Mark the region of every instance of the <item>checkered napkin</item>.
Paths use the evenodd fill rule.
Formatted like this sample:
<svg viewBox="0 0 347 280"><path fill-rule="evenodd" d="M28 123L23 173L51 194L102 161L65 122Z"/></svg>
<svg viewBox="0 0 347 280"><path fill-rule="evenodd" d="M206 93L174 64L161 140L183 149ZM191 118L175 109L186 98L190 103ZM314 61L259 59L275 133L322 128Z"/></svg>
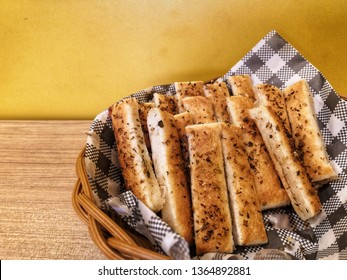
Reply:
<svg viewBox="0 0 347 280"><path fill-rule="evenodd" d="M319 194L323 207L322 212L316 217L308 222L303 222L289 206L288 207L264 211L263 216L268 236L269 243L263 246L238 247L233 254L207 254L198 259L265 259L287 258L308 259L347 259L347 124L347 103L339 97L324 76L284 39L275 31L271 31L233 67L223 76L218 79L224 82L230 75L250 74L254 84L261 83L270 83L282 89L301 79L306 79L314 96L315 108L320 128L332 163L339 174L340 179L325 185L319 189ZM117 151L110 118L107 109L96 117L90 128L86 146L85 159L87 170L87 175L98 206L106 212L115 211L131 226L145 235L152 242L159 252L163 252L177 259L186 259L191 257L187 244L153 213L149 210L128 191L123 190L123 181L117 157ZM151 100L154 92L165 94L175 94L175 87L171 84L152 87L130 95L142 102L147 102Z"/></svg>

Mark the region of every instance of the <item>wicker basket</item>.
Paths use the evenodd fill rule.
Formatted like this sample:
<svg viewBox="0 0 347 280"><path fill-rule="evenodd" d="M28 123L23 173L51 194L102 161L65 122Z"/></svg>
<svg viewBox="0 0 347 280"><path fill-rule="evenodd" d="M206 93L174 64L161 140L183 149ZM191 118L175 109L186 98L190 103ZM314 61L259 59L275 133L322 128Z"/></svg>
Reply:
<svg viewBox="0 0 347 280"><path fill-rule="evenodd" d="M121 220L113 220L95 205L91 187L87 178L84 157L85 148L83 149L78 156L76 164L76 171L78 179L75 185L72 197L73 208L81 219L88 227L91 237L94 242L104 254L107 258L111 259L162 260L167 260L172 258L155 252L148 240L124 224L123 224Z"/></svg>
<svg viewBox="0 0 347 280"><path fill-rule="evenodd" d="M153 260L167 260L171 258L155 251L149 241L144 237L128 226L119 219L113 220L95 205L91 187L87 178L84 158L85 148L80 153L76 162L76 171L78 179L75 185L72 198L72 204L77 214L88 227L92 239L95 243L105 255L108 259L134 259L138 260L142 259ZM347 97L341 95L341 98L347 101Z"/></svg>

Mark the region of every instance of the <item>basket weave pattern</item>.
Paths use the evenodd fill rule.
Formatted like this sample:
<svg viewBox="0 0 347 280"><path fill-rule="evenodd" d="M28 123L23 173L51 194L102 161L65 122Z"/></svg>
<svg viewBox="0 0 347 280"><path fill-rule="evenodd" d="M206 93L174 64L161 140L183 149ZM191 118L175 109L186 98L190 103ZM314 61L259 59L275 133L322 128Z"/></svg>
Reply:
<svg viewBox="0 0 347 280"><path fill-rule="evenodd" d="M119 222L112 219L100 209L96 205L93 198L93 194L86 174L86 170L84 160L84 155L85 149L82 149L76 161L76 173L78 178L73 191L72 200L73 207L79 217L88 227L90 235L93 241L108 259L136 259L151 260L155 259L160 260L170 259L170 258L154 251L150 243L143 237L133 230L127 228Z"/></svg>

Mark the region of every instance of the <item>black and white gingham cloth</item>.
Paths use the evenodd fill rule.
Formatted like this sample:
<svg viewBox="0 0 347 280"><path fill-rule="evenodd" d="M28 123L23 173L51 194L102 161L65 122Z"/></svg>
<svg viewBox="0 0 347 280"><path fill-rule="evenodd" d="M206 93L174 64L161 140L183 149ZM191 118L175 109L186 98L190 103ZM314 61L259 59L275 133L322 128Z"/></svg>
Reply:
<svg viewBox="0 0 347 280"><path fill-rule="evenodd" d="M238 248L234 254L209 254L199 258L218 259L252 259L277 258L281 256L299 259L347 259L347 108L347 103L339 97L320 71L311 64L294 48L275 31L271 31L234 66L223 76L218 81L225 81L230 75L250 74L254 84L261 83L267 83L272 84L282 89L301 79L306 79L314 96L315 109L326 147L334 168L338 171L340 179L325 185L319 189L319 194L324 210L310 222L303 222L289 206L284 208L268 210L263 212L269 243L263 246L258 246ZM117 154L111 119L108 116L108 109L96 116L90 128L87 139L85 158L88 178L91 185L98 206L107 213L117 210L128 224L148 237L158 249L177 259L189 258L189 249L184 240L175 234L169 227L150 211L129 192L125 192L123 188L123 181L117 158ZM142 102L147 102L151 100L154 92L165 94L175 95L174 84L154 86L130 95Z"/></svg>

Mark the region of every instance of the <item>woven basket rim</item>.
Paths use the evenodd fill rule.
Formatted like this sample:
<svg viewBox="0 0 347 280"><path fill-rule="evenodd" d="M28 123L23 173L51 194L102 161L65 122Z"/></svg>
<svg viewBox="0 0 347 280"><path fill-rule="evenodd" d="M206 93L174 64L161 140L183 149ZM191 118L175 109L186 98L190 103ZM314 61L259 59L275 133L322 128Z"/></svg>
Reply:
<svg viewBox="0 0 347 280"><path fill-rule="evenodd" d="M124 229L102 211L95 203L91 186L88 181L84 159L85 147L83 147L78 156L76 162L76 172L77 178L72 195L72 204L76 213L83 222L87 225L91 238L96 245L108 259L112 259L155 260L165 260L172 259L153 250L148 244L149 242L143 237L135 232L131 232Z"/></svg>

